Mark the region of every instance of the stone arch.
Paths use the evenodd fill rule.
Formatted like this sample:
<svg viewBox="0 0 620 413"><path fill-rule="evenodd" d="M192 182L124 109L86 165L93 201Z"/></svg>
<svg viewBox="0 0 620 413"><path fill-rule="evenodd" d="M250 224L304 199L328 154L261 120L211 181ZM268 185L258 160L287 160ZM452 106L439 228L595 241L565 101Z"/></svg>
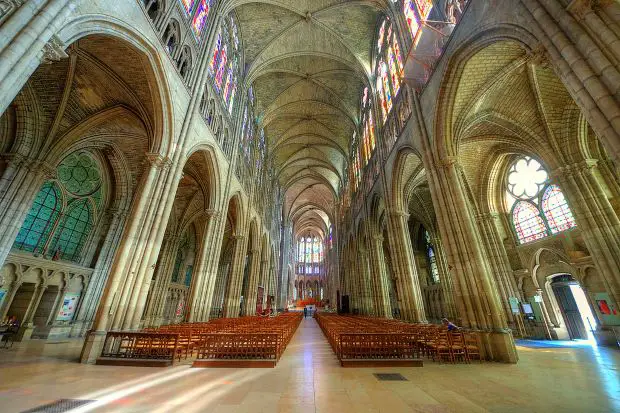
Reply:
<svg viewBox="0 0 620 413"><path fill-rule="evenodd" d="M442 77L442 85L437 101L436 99L432 151L438 159L448 159L458 153L457 147L458 143L453 132L452 118L457 90L466 65L474 55L492 44L504 41L516 43L527 52L534 50L537 44L535 37L526 29L516 25L503 24L485 28L464 41L452 55L445 67Z"/></svg>
<svg viewBox="0 0 620 413"><path fill-rule="evenodd" d="M122 21L108 17L102 20L101 16L90 15L80 17L70 21L57 33L58 38L66 44L72 44L81 39L94 35L98 35L115 39L122 42L138 52L146 59L147 76L149 88L153 92L154 110L150 129L152 133L149 153L157 153L164 156L172 149L172 139L174 135L173 108L172 98L165 73L165 66L161 54L157 51L157 47Z"/></svg>

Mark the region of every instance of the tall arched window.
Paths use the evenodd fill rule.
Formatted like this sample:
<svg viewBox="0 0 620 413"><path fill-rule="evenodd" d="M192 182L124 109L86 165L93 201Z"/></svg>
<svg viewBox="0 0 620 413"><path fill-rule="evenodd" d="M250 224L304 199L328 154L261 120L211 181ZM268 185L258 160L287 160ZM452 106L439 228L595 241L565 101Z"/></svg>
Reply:
<svg viewBox="0 0 620 413"><path fill-rule="evenodd" d="M433 7L433 0L403 0L403 11L410 33L413 47L415 47L420 40L422 24L428 19Z"/></svg>
<svg viewBox="0 0 620 413"><path fill-rule="evenodd" d="M562 192L558 186L549 182L548 173L538 161L528 156L523 156L514 161L509 169L507 182L508 186L506 193L506 205L510 213L517 238L521 244L533 241L567 230L576 226L575 220Z"/></svg>
<svg viewBox="0 0 620 413"><path fill-rule="evenodd" d="M439 272L433 243L432 243L429 232L425 231L426 254L429 267L430 283L436 284L440 282Z"/></svg>
<svg viewBox="0 0 620 413"><path fill-rule="evenodd" d="M63 219L56 230L55 235L49 250L58 258L72 261L76 261L79 257L80 252L91 230L93 217L92 207L88 199L74 200L68 208Z"/></svg>
<svg viewBox="0 0 620 413"><path fill-rule="evenodd" d="M306 236L308 237L302 237L298 240L297 247L297 262L298 260L297 271L298 274L312 275L316 275L320 273L321 264L324 258L324 248L322 240L318 237L314 236L315 237Z"/></svg>
<svg viewBox="0 0 620 413"><path fill-rule="evenodd" d="M224 105L231 114L234 105L237 89L237 85L240 75L239 70L240 55L239 46L238 31L237 26L232 15L223 21L219 32L217 38L210 64L209 71L215 87L221 98Z"/></svg>
<svg viewBox="0 0 620 413"><path fill-rule="evenodd" d="M101 215L101 209L104 199L100 167L98 163L90 153L83 151L79 151L66 156L56 169L57 180L46 182L38 193L32 206L15 240L13 247L17 249L52 256L56 259L62 259L76 262L80 260L82 250L94 226L97 217Z"/></svg>
<svg viewBox="0 0 620 413"><path fill-rule="evenodd" d="M380 26L377 43L377 48L375 62L375 69L376 87L384 122L393 108L393 100L398 94L401 88L404 66L399 43L391 22L389 18L385 18Z"/></svg>
<svg viewBox="0 0 620 413"><path fill-rule="evenodd" d="M17 249L37 253L42 252L61 210L61 198L60 191L56 184L52 182L46 182L38 193L32 206L29 211L13 245Z"/></svg>

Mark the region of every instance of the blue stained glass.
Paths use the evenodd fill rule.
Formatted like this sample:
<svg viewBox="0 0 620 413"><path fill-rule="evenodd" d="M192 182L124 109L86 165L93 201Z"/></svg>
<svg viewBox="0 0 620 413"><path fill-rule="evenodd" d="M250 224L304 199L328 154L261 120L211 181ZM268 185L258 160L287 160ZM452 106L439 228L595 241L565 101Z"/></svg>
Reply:
<svg viewBox="0 0 620 413"><path fill-rule="evenodd" d="M92 227L92 216L91 205L87 199L74 201L69 207L63 220L55 232L55 236L49 250L51 252L59 258L74 261L79 260L81 250L87 238Z"/></svg>
<svg viewBox="0 0 620 413"><path fill-rule="evenodd" d="M60 192L57 186L51 182L47 182L42 187L36 197L34 202L25 219L14 243L14 247L18 249L33 252L41 252L48 239L55 222L58 218L60 211Z"/></svg>

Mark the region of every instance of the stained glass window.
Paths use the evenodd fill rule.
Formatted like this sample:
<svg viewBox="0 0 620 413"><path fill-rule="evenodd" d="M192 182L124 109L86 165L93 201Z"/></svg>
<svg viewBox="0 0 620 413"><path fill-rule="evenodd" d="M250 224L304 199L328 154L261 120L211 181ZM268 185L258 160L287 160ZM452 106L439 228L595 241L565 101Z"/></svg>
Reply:
<svg viewBox="0 0 620 413"><path fill-rule="evenodd" d="M421 32L421 24L419 19L417 15L417 11L414 4L413 0L405 0L403 4L403 11L413 42L414 47L418 43Z"/></svg>
<svg viewBox="0 0 620 413"><path fill-rule="evenodd" d="M513 219L518 237L521 243L525 243L546 237L547 235L546 227L537 207L531 203L526 201L520 201L515 206L513 210Z"/></svg>
<svg viewBox="0 0 620 413"><path fill-rule="evenodd" d="M576 226L576 224L572 213L560 188L556 185L549 185L542 196L542 209L547 220L550 229L553 234L567 230Z"/></svg>
<svg viewBox="0 0 620 413"><path fill-rule="evenodd" d="M509 169L507 180L506 207L511 211L513 224L518 240L522 244L546 237L567 230L576 226L572 213L559 186L550 183L548 173L537 160L528 156L521 156L514 162Z"/></svg>
<svg viewBox="0 0 620 413"><path fill-rule="evenodd" d="M57 181L51 181L44 184L38 194L17 236L13 246L18 249L39 253L54 259L62 259L78 262L85 243L94 225L96 217L100 214L105 198L99 164L89 152L77 151L65 157L56 169Z"/></svg>
<svg viewBox="0 0 620 413"><path fill-rule="evenodd" d="M46 182L37 195L31 208L30 209L14 243L14 248L32 252L41 252L58 217L61 209L60 190L53 182Z"/></svg>
<svg viewBox="0 0 620 413"><path fill-rule="evenodd" d="M384 123L393 107L393 101L398 95L402 84L403 72L403 62L399 44L397 38L396 33L389 19L385 18L381 26L378 47L377 49L375 73L376 81L376 87L382 114L382 119Z"/></svg>
<svg viewBox="0 0 620 413"><path fill-rule="evenodd" d="M431 240L429 232L425 230L425 237L427 257L428 264L429 266L430 282L434 284L439 283L440 279L438 267L433 244Z"/></svg>
<svg viewBox="0 0 620 413"><path fill-rule="evenodd" d="M193 269L193 265L189 265L186 270L185 277L185 285L190 288L191 284Z"/></svg>
<svg viewBox="0 0 620 413"><path fill-rule="evenodd" d="M193 10L194 0L179 0L184 10L188 15L191 14L192 8Z"/></svg>
<svg viewBox="0 0 620 413"><path fill-rule="evenodd" d="M209 73L215 87L220 96L225 107L232 113L234 106L237 90L237 84L240 77L239 61L240 57L238 31L234 18L230 15L222 24L215 43L209 68Z"/></svg>
<svg viewBox="0 0 620 413"><path fill-rule="evenodd" d="M65 215L63 220L55 232L54 240L49 249L57 258L73 261L78 259L83 245L92 227L92 209L87 199L73 201L69 207Z"/></svg>
<svg viewBox="0 0 620 413"><path fill-rule="evenodd" d="M192 28L196 37L200 38L206 25L209 15L212 6L213 0L200 0L192 21ZM190 1L186 0L184 1Z"/></svg>

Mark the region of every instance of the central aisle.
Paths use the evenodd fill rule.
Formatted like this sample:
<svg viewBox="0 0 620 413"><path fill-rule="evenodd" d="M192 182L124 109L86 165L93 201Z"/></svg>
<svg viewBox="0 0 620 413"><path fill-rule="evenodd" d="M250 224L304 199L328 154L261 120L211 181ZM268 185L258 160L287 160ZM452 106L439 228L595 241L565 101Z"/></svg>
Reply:
<svg viewBox="0 0 620 413"><path fill-rule="evenodd" d="M341 368L325 337L314 319L308 318L303 320L276 368L272 369L193 369L187 364L166 368L123 367L82 365L50 353L61 350L67 344L47 345L47 353L36 355L16 349L0 353L0 413L16 413L61 399L95 400L71 412L218 413L343 413L393 413L408 412L435 413L551 411L574 412L601 412L618 411L620 404L615 366L620 363L620 357L614 351L582 349L521 349L521 362L515 366L493 363L448 365L429 362L422 368ZM379 382L372 374L377 372L402 374L408 381ZM80 345L75 345L75 352L79 354Z"/></svg>

